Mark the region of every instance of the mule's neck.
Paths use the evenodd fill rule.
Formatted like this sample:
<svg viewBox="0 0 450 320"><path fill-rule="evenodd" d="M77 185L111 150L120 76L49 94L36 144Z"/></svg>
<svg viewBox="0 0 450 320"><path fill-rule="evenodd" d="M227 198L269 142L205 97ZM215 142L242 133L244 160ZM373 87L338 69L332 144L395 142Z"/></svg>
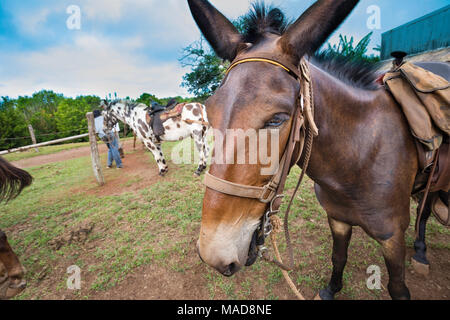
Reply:
<svg viewBox="0 0 450 320"><path fill-rule="evenodd" d="M120 102L113 104L110 109L110 112L121 121L127 125L130 126L134 125L133 124L133 120L132 113L130 109L130 106L125 102Z"/></svg>
<svg viewBox="0 0 450 320"><path fill-rule="evenodd" d="M319 135L314 142L308 174L316 182L330 179L331 175L336 175L341 168L351 167L356 170L362 166L365 160L373 156L373 152L393 152L394 149L406 144L405 139L409 134L404 118L394 101L382 87L374 90L366 90L345 82L314 65L310 66L313 85L315 121L319 130ZM391 141L384 145L383 141Z"/></svg>

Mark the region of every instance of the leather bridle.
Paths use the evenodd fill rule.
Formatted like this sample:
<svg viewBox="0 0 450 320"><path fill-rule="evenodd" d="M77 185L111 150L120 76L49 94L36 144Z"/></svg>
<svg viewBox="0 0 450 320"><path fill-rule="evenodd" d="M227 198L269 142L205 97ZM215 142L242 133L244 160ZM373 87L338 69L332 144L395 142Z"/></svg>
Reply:
<svg viewBox="0 0 450 320"><path fill-rule="evenodd" d="M270 217L278 213L282 203L283 193L287 177L292 166L298 163L304 153L305 141L307 146L302 167L303 171L286 213L284 227L289 249L290 245L290 238L288 228L287 219L292 202L304 176L308 165L311 151L313 138L318 135L318 130L314 121L313 110L314 105L312 87L308 63L303 57L298 68L285 61L281 61L270 54L260 54L256 57L249 57L236 60L232 63L226 72L226 76L234 68L241 64L255 62L261 62L268 63L283 69L300 82L300 90L294 111L291 115L293 120L289 137L283 156L276 172L268 183L262 187L238 184L219 178L206 172L204 183L206 187L215 191L225 194L238 197L254 199L268 205L268 209L263 216L258 231L258 238L257 243L260 257L266 252L266 248L263 246L265 238L272 232L272 227L270 221ZM285 270L292 270L293 258L292 250L290 250L291 260L291 266L287 267L279 262L272 260L274 262Z"/></svg>

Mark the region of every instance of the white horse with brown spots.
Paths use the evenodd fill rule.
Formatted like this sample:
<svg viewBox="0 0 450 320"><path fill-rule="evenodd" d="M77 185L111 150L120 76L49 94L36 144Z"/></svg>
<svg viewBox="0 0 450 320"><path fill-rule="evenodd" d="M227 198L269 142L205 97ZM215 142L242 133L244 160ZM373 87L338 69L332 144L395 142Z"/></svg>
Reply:
<svg viewBox="0 0 450 320"><path fill-rule="evenodd" d="M132 102L128 100L121 100L110 102L103 100L100 106L104 109L103 113L106 129L114 127L117 122L121 121L129 126L135 132L137 136L153 154L159 168L159 174L162 176L168 172L168 167L161 148L161 141L180 141L190 137L194 139L196 148L199 153L199 166L194 174L199 175L206 169L209 150L207 142L208 119L205 106L199 103L180 104L175 107L171 111L162 113L161 118L164 128L164 134L156 138L150 125L150 117L148 113L149 108L146 104Z"/></svg>

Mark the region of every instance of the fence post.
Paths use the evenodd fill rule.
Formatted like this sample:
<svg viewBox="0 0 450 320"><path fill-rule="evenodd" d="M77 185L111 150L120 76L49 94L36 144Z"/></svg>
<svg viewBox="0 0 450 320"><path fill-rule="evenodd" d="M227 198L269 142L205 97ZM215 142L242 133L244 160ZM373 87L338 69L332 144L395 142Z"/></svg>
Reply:
<svg viewBox="0 0 450 320"><path fill-rule="evenodd" d="M28 127L32 141L32 144L35 145L37 144L37 141L35 135L34 130L31 124L29 124ZM35 151L38 152L39 152L39 150L36 146Z"/></svg>
<svg viewBox="0 0 450 320"><path fill-rule="evenodd" d="M90 112L86 114L88 122L89 137L91 149L91 153L92 163L94 174L100 186L104 185L105 181L102 170L100 160L97 142L95 130L95 125L94 116L92 112Z"/></svg>

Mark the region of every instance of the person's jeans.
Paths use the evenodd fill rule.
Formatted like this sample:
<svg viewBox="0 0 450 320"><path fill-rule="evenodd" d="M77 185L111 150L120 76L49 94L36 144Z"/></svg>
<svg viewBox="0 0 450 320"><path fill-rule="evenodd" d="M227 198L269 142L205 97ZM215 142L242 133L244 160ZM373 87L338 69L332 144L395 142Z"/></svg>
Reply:
<svg viewBox="0 0 450 320"><path fill-rule="evenodd" d="M108 155L108 161L107 159L108 166L112 166L113 161L115 161L117 167L122 167L122 162L119 151L118 141L116 136L111 134L110 138L110 142L108 145L108 150L109 148Z"/></svg>

